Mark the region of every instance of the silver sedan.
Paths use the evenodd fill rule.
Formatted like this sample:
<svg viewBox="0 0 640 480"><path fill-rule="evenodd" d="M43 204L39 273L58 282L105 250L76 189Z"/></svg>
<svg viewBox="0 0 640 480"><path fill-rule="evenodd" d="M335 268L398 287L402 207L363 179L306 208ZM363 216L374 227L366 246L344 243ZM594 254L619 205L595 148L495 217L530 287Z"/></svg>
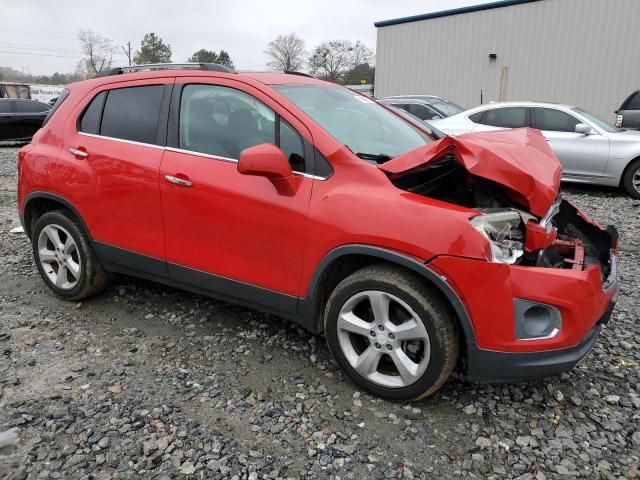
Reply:
<svg viewBox="0 0 640 480"><path fill-rule="evenodd" d="M563 167L563 181L622 187L633 197L640 198L640 131L627 131L616 128L578 107L560 104L533 102L503 102L483 105L440 120L430 120L433 125L447 134L455 136L463 133L496 130L506 128L532 127L541 130Z"/></svg>

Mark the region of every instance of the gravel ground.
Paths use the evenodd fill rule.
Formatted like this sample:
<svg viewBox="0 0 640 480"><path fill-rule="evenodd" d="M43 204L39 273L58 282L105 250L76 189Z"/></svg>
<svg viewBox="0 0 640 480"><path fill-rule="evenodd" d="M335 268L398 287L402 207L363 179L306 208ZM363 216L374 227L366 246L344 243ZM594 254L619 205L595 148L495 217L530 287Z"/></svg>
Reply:
<svg viewBox="0 0 640 480"><path fill-rule="evenodd" d="M16 191L15 147L0 148L0 468L0 478L233 478L237 479L314 478L354 479L371 478L501 478L536 479L575 477L602 479L638 478L640 474L640 335L636 324L640 315L640 204L615 190L566 188L566 195L602 223L616 223L622 236L620 301L611 321L590 355L570 373L544 381L514 386L468 384L456 374L433 398L410 404L385 402L357 390L337 369L321 337L315 337L284 320L140 280L118 277L105 293L79 304L64 302L51 296L37 274L27 237L8 231L19 224L15 201ZM10 435L20 438L15 446Z"/></svg>

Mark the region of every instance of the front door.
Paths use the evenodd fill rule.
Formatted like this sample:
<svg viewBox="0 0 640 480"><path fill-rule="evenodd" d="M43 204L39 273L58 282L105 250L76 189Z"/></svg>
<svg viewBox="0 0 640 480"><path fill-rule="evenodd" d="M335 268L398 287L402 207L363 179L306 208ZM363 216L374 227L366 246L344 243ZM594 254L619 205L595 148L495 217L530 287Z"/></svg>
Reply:
<svg viewBox="0 0 640 480"><path fill-rule="evenodd" d="M6 140L15 138L15 134L14 113L13 109L15 101L11 100L4 99L0 101L0 140Z"/></svg>
<svg viewBox="0 0 640 480"><path fill-rule="evenodd" d="M279 311L295 311L300 281L308 210L313 180L304 174L310 155L311 135L301 122L280 107L262 92L243 83L221 79L213 80L193 79L175 87L169 124L176 127L169 132L169 144L161 165L161 195L169 272L173 279L235 298L244 298ZM300 178L297 189L291 196L280 193L269 179L259 176L242 175L238 172L237 165L241 150L262 143L278 144L290 160L293 169Z"/></svg>
<svg viewBox="0 0 640 480"><path fill-rule="evenodd" d="M578 178L585 177L602 177L607 164L609 155L609 139L593 130L593 134L587 135L575 132L575 127L581 120L559 109L535 107L533 111L533 126L541 130L563 167L563 176L568 177Z"/></svg>

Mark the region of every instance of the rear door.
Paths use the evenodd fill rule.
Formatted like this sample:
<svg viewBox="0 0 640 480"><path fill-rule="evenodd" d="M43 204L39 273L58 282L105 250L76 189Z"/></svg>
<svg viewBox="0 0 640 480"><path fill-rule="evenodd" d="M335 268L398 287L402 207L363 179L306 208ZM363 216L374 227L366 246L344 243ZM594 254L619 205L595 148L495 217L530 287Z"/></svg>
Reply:
<svg viewBox="0 0 640 480"><path fill-rule="evenodd" d="M616 113L622 116L621 126L624 128L640 129L640 91L637 91L628 97Z"/></svg>
<svg viewBox="0 0 640 480"><path fill-rule="evenodd" d="M0 140L6 140L14 138L15 127L13 121L14 111L13 113L14 101L12 100L4 99L0 101Z"/></svg>
<svg viewBox="0 0 640 480"><path fill-rule="evenodd" d="M590 136L575 132L575 126L582 121L578 118L559 109L537 107L533 109L533 126L541 131L549 143L562 165L564 175L577 178L584 177L597 177L602 176L608 161L609 153L609 139L593 130Z"/></svg>
<svg viewBox="0 0 640 480"><path fill-rule="evenodd" d="M69 117L62 153L76 170L67 174L65 196L75 195L83 217L103 257L110 262L160 276L166 276L164 241L164 230L161 213L159 185L159 171L166 138L166 116L174 78L158 78L152 80L125 82L101 87L91 92Z"/></svg>
<svg viewBox="0 0 640 480"><path fill-rule="evenodd" d="M50 108L49 106L39 102L27 100L15 100L14 126L15 130L14 136L17 138L29 138L33 136L42 125L45 118Z"/></svg>

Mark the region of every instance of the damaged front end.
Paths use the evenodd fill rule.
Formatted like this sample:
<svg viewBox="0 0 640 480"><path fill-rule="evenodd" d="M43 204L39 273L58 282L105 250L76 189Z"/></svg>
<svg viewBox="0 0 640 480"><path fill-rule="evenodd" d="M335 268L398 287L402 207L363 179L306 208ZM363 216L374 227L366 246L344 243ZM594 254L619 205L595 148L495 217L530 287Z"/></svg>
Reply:
<svg viewBox="0 0 640 480"><path fill-rule="evenodd" d="M618 243L618 235L614 227L603 228L559 196L561 166L539 131L528 129L515 130L463 135L457 138L448 137L394 159L380 166L397 187L412 193L462 206L481 212L470 218L471 225L487 240L486 259L492 262L524 266L561 269L585 270L594 264L600 266L602 283L605 289L615 281L615 259Z"/></svg>

